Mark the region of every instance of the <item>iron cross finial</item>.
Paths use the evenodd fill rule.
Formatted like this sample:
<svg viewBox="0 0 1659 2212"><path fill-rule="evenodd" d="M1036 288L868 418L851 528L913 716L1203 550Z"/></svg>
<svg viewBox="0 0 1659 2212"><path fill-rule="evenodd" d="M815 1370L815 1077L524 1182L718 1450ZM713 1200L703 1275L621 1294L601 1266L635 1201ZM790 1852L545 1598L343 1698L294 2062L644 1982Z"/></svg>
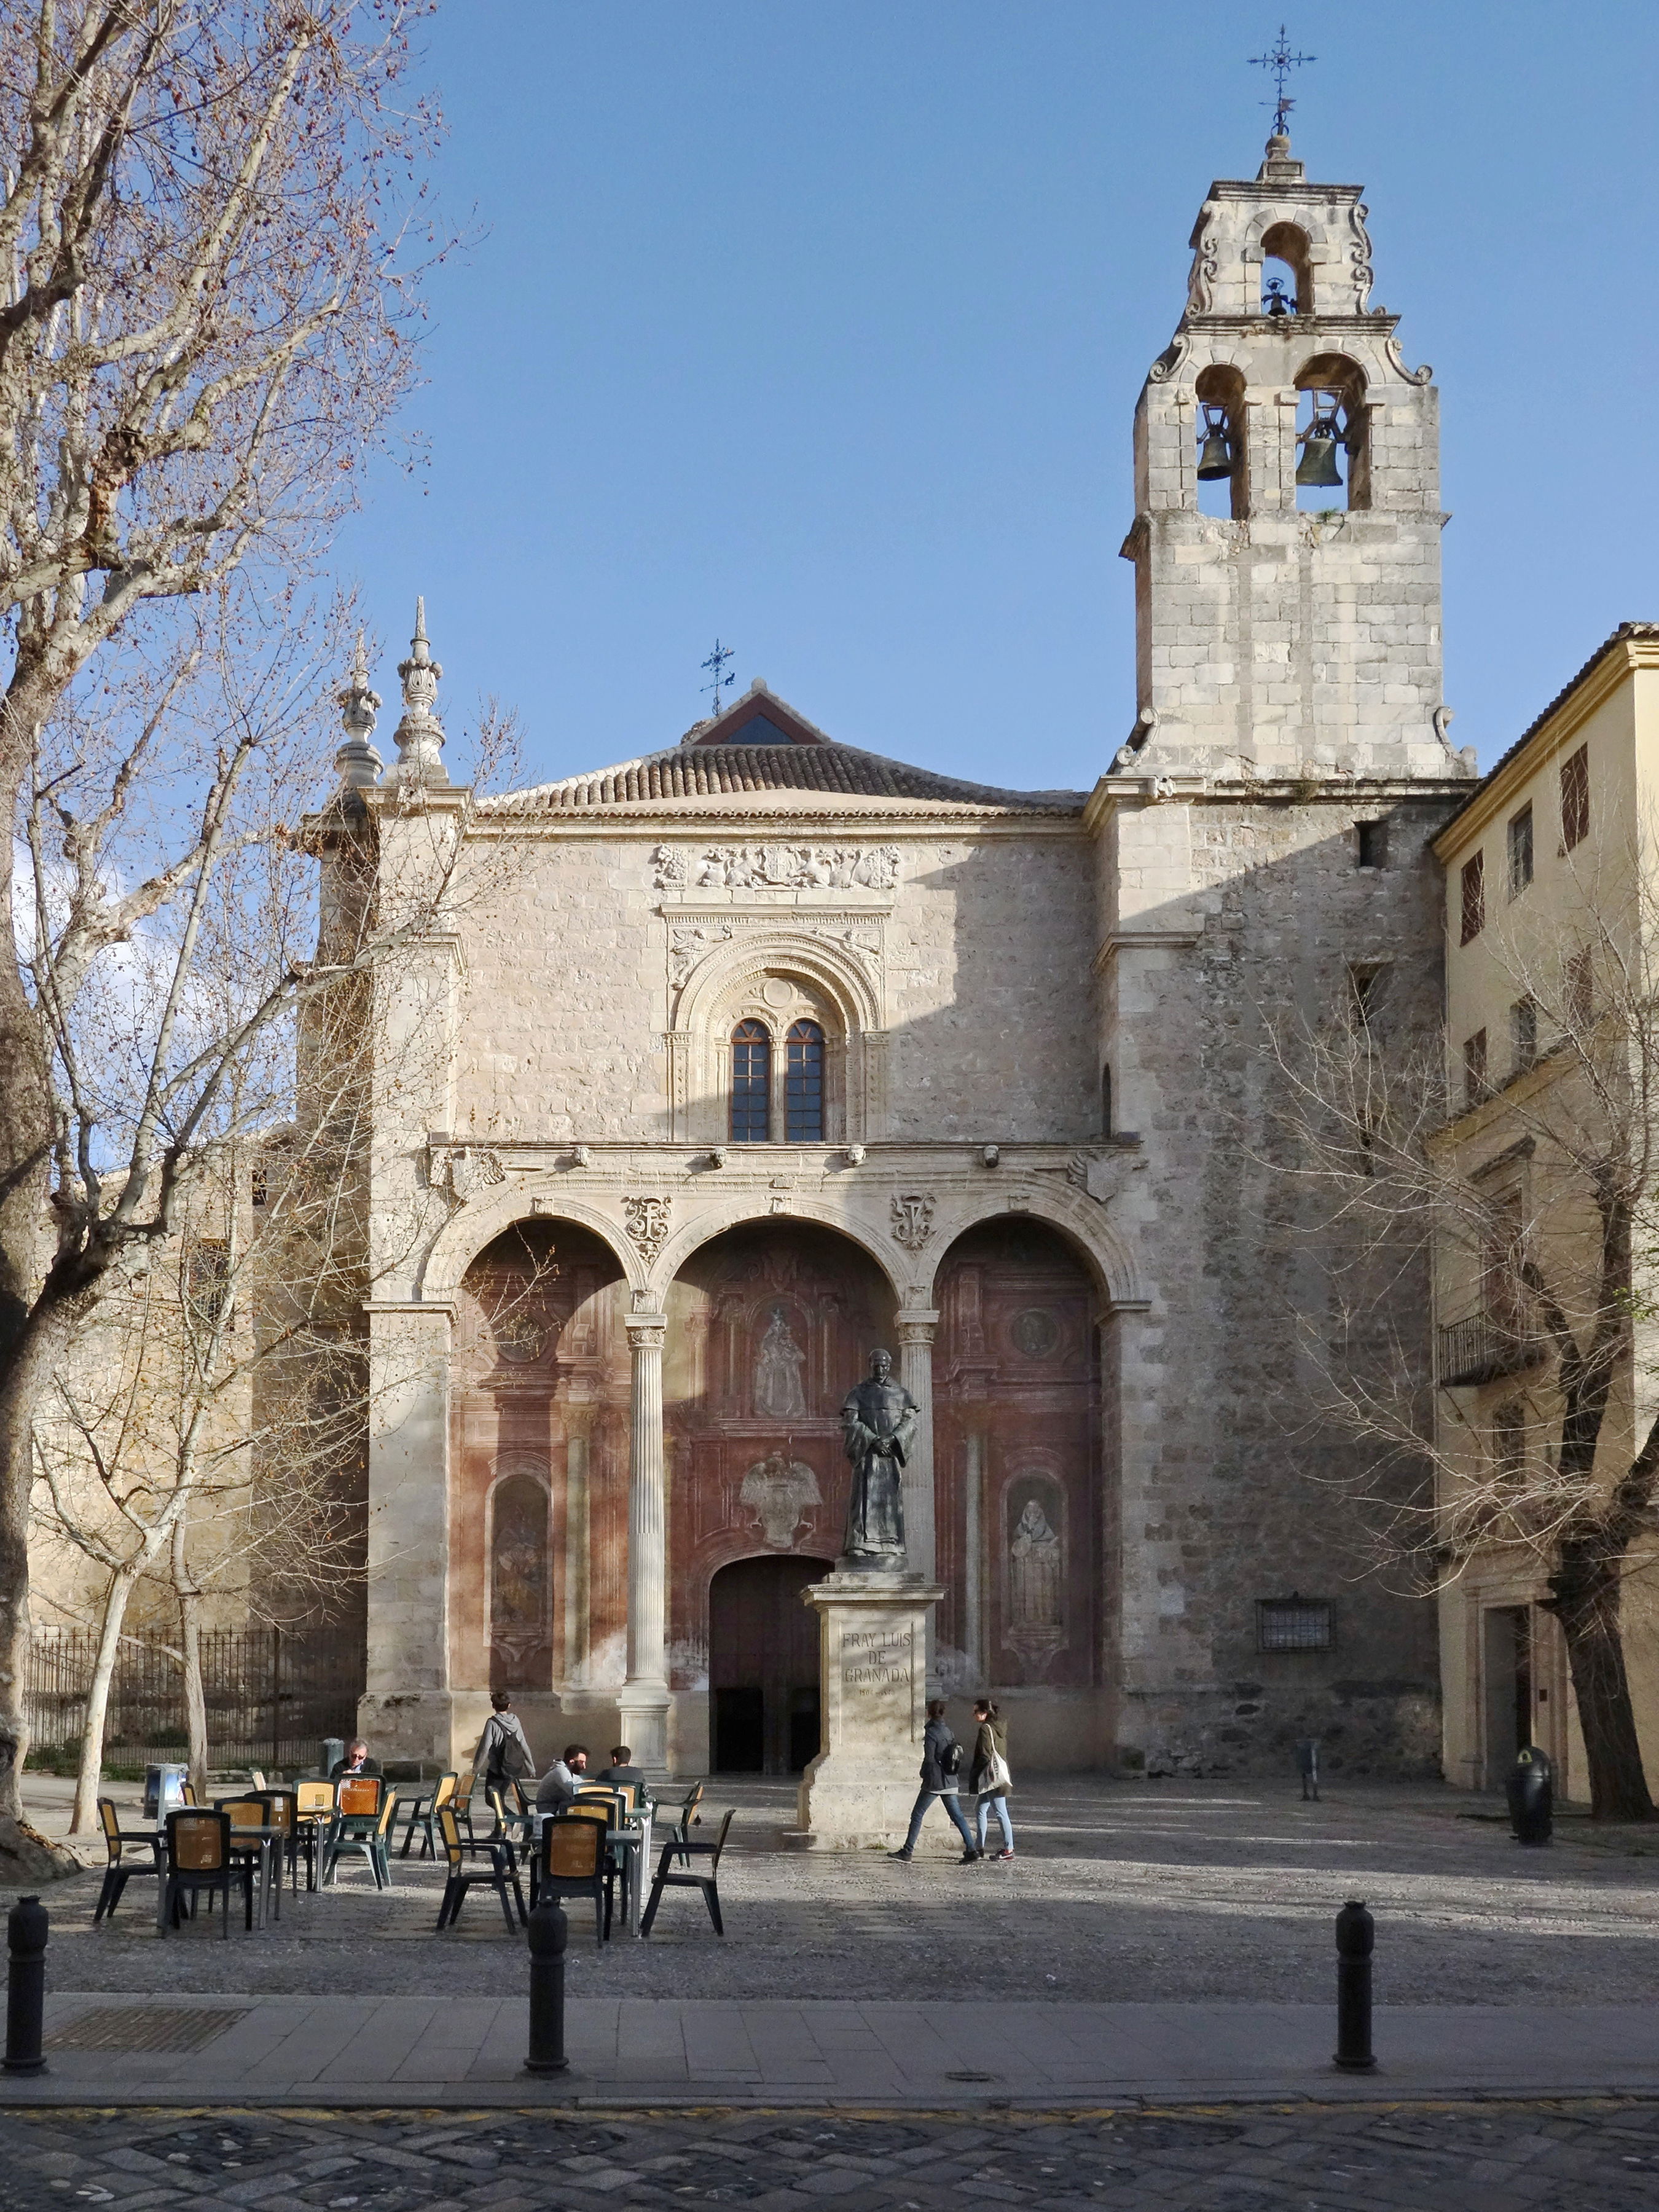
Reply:
<svg viewBox="0 0 1659 2212"><path fill-rule="evenodd" d="M1317 57L1291 52L1288 44L1285 24L1281 23L1277 41L1266 55L1248 58L1250 64L1271 70L1275 82L1273 135L1285 135L1289 114L1296 103L1285 92L1285 82L1292 68L1316 61Z"/></svg>
<svg viewBox="0 0 1659 2212"><path fill-rule="evenodd" d="M723 647L717 636L712 653L701 664L702 668L711 672L711 683L706 689L709 691L713 703L713 715L717 718L721 711L720 696L722 689L729 690L735 684L735 676L724 673L726 662L734 658L734 649Z"/></svg>

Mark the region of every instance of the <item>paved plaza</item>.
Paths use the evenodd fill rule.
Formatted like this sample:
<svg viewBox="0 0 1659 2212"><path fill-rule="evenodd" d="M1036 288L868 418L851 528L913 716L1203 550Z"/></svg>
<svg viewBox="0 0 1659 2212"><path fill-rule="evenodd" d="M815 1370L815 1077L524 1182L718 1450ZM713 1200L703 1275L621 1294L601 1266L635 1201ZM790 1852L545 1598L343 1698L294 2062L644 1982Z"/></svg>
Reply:
<svg viewBox="0 0 1659 2212"><path fill-rule="evenodd" d="M1347 1784L1305 1806L1291 1784L1218 1785L1042 1781L1016 1795L1017 1860L963 1867L937 1808L909 1866L878 1854L799 1855L779 1848L778 1832L793 1817L791 1788L720 1778L711 1785L707 1835L724 1805L739 1807L720 1881L727 1935L718 1942L695 1893L670 1893L650 1941L593 1945L591 1922L573 1910L568 1989L573 1999L793 2000L845 2002L1326 2004L1332 1987L1334 1914L1346 1896L1364 1897L1377 1917L1376 1996L1384 2006L1651 2005L1659 1978L1659 1836L1564 1820L1549 1850L1522 1850L1487 1802L1438 1788ZM204 1925L157 1941L150 1880L136 1881L112 1925L91 1929L98 1883L90 1877L51 1890L50 1986L55 1990L496 1996L522 1990L525 1955L489 1894L474 1894L453 1934L434 1935L441 1876L412 1859L394 1859L392 1889L377 1895L362 1863L345 1869L334 1892L286 1899L281 1924L222 1943Z"/></svg>
<svg viewBox="0 0 1659 2212"><path fill-rule="evenodd" d="M436 1936L437 1870L399 1859L385 1895L355 1866L331 1893L287 1898L281 1923L222 1942L206 1923L158 1940L148 1880L136 1882L112 1925L92 1929L94 1877L51 1888L47 2075L0 2083L0 2212L51 2204L322 2207L380 2212L437 2201L502 2212L606 2204L795 2207L836 2198L878 2212L930 2212L961 2199L1249 2212L1398 2206L1659 2212L1658 1838L1565 1819L1548 1851L1522 1852L1490 1803L1437 1789L1346 1784L1304 1806L1292 1784L1133 1784L1073 1778L1020 1791L1015 1862L961 1868L939 1815L911 1866L872 1853L818 1858L781 1848L793 1793L781 1784L718 1782L708 1804L739 1809L721 1881L728 1936L717 1941L695 1895L670 1895L652 1939L599 1946L573 1910L568 2075L525 2075L526 1954L487 1894L471 1899L458 1931ZM1377 2073L1343 2077L1331 2069L1334 1912L1346 1895L1366 1897L1377 1917ZM33 1813L61 1833L68 1788L30 1781Z"/></svg>
<svg viewBox="0 0 1659 2212"><path fill-rule="evenodd" d="M1659 2199L1659 2105L1607 2100L1595 2104L1397 2104L1378 2107L1098 2109L1085 2114L855 2115L814 2111L647 2112L338 2115L317 2112L0 2113L0 2212L40 2212L44 2205L262 2209L262 2212L389 2212L438 2203L490 2212L538 2212L538 2208L744 2206L750 2212L796 2212L836 2202L867 2212L944 2212L964 2201L1139 2212L1373 2212L1381 2206L1463 2212L1650 2212Z"/></svg>

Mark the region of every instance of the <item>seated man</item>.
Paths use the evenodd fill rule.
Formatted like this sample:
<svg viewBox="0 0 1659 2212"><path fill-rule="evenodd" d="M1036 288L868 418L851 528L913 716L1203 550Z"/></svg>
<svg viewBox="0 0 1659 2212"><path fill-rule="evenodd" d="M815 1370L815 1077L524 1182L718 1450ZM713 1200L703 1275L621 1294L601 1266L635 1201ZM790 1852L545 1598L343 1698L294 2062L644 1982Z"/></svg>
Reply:
<svg viewBox="0 0 1659 2212"><path fill-rule="evenodd" d="M364 1740L358 1738L350 1741L346 1746L344 1758L335 1762L327 1778L336 1782L343 1776L359 1776L379 1777L382 1771L380 1764L368 1755L368 1748Z"/></svg>
<svg viewBox="0 0 1659 2212"><path fill-rule="evenodd" d="M611 1748L611 1765L597 1778L600 1782L630 1784L643 1786L646 1778L642 1771L630 1763L632 1758L631 1748L626 1745Z"/></svg>
<svg viewBox="0 0 1659 2212"><path fill-rule="evenodd" d="M567 1745L562 1759L551 1762L542 1779L537 1793L536 1804L537 1812L558 1812L575 1797L577 1778L586 1774L588 1755L586 1747L580 1744Z"/></svg>

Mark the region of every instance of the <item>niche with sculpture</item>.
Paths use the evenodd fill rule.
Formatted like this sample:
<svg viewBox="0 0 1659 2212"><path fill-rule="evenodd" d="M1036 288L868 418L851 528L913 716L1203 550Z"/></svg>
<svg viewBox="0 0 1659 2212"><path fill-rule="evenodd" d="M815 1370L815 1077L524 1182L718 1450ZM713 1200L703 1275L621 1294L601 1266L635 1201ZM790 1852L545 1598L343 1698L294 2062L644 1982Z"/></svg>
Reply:
<svg viewBox="0 0 1659 2212"><path fill-rule="evenodd" d="M497 1480L490 1498L489 1583L490 1685L501 1688L546 1687L551 1673L552 1620L550 1528L550 1494L544 1469L516 1462Z"/></svg>
<svg viewBox="0 0 1659 2212"><path fill-rule="evenodd" d="M1066 1497L1063 1485L1048 1475L1027 1472L1011 1480L1004 1496L1003 1644L1020 1662L1027 1681L1041 1681L1057 1655L1066 1648Z"/></svg>

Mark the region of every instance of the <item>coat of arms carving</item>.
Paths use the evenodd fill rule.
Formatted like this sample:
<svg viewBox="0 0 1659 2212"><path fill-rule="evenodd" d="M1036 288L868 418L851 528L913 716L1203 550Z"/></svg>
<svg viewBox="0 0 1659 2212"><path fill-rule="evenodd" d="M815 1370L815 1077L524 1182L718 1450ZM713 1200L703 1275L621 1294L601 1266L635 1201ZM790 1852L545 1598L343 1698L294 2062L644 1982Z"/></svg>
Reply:
<svg viewBox="0 0 1659 2212"><path fill-rule="evenodd" d="M653 1260L669 1236L672 1221L672 1199L666 1195L630 1195L623 1198L625 1231L647 1261Z"/></svg>
<svg viewBox="0 0 1659 2212"><path fill-rule="evenodd" d="M931 1194L909 1193L894 1194L891 1203L891 1235L906 1249L917 1250L927 1242L933 1233L932 1218L935 1200Z"/></svg>
<svg viewBox="0 0 1659 2212"><path fill-rule="evenodd" d="M744 1474L739 1493L739 1502L758 1517L767 1544L775 1549L787 1549L793 1541L796 1529L811 1509L823 1504L815 1473L808 1462L799 1460L791 1461L782 1449L775 1449L767 1458L752 1465Z"/></svg>

